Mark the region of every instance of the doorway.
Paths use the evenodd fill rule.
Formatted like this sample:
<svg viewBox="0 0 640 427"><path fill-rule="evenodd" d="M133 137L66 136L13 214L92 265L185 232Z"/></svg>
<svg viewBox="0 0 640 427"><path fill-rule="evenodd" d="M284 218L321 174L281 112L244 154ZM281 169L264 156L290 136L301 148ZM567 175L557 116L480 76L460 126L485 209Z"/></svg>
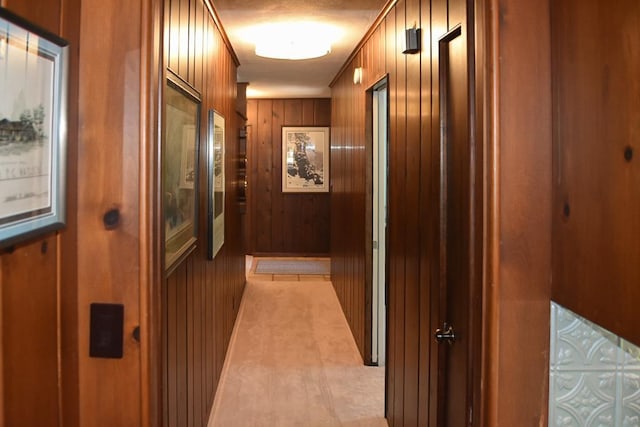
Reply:
<svg viewBox="0 0 640 427"><path fill-rule="evenodd" d="M367 362L372 365L379 366L384 366L386 362L386 332L387 318L386 265L387 217L388 137L388 119L389 115L387 77L371 87L367 94L368 103L367 114L369 141L369 158L368 188L372 189L367 205L369 211L367 217L371 224L367 233L367 257L369 266L367 275L370 300L367 306L370 333L368 334L370 343Z"/></svg>

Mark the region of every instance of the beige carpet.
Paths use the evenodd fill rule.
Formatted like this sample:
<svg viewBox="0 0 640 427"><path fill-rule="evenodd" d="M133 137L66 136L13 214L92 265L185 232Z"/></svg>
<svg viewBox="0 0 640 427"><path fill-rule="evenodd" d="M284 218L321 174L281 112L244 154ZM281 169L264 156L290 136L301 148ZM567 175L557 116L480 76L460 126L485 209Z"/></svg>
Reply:
<svg viewBox="0 0 640 427"><path fill-rule="evenodd" d="M384 368L364 366L339 304L331 283L323 280L302 282L261 280L255 276L250 276L247 285L208 426L212 427L253 426L285 427L292 426L354 426L371 427L388 425L383 417L384 407Z"/></svg>

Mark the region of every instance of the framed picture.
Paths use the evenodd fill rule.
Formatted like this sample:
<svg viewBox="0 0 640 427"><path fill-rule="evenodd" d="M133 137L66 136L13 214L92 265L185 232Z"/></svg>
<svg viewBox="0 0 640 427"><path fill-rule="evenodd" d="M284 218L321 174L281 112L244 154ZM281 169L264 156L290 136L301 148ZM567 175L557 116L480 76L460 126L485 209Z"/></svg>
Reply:
<svg viewBox="0 0 640 427"><path fill-rule="evenodd" d="M209 110L208 119L208 149L209 193L209 258L213 260L224 243L225 224L224 222L225 200L225 118L213 110Z"/></svg>
<svg viewBox="0 0 640 427"><path fill-rule="evenodd" d="M282 192L329 192L329 127L286 127L282 126Z"/></svg>
<svg viewBox="0 0 640 427"><path fill-rule="evenodd" d="M194 248L197 237L197 214L199 123L200 109L200 99L198 93L180 79L169 72L165 88L165 117L162 162L163 214L164 219L165 267L168 271Z"/></svg>
<svg viewBox="0 0 640 427"><path fill-rule="evenodd" d="M0 246L4 247L42 233L62 228L65 222L66 148L68 45L66 41L36 27L4 9L0 8Z"/></svg>

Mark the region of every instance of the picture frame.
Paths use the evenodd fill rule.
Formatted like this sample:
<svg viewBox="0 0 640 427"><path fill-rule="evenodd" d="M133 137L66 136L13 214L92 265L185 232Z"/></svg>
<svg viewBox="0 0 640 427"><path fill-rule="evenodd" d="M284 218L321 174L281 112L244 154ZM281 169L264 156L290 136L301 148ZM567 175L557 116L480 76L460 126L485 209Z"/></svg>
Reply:
<svg viewBox="0 0 640 427"><path fill-rule="evenodd" d="M330 148L329 141L330 131L329 127L312 126L302 127L282 126L282 193L321 193L329 191L329 152Z"/></svg>
<svg viewBox="0 0 640 427"><path fill-rule="evenodd" d="M168 70L164 94L165 119L163 133L162 164L162 188L163 194L162 207L164 226L164 240L165 270L169 271L194 249L197 241L198 221L198 166L200 114L201 103L199 94L185 82Z"/></svg>
<svg viewBox="0 0 640 427"><path fill-rule="evenodd" d="M67 109L68 83L68 42L34 25L5 9L0 8L0 176L0 247L6 247L41 234L63 228L65 224L66 206Z"/></svg>
<svg viewBox="0 0 640 427"><path fill-rule="evenodd" d="M214 110L209 110L208 115L208 145L209 199L208 211L209 215L209 246L208 259L214 259L224 243L225 225L225 123L224 117Z"/></svg>

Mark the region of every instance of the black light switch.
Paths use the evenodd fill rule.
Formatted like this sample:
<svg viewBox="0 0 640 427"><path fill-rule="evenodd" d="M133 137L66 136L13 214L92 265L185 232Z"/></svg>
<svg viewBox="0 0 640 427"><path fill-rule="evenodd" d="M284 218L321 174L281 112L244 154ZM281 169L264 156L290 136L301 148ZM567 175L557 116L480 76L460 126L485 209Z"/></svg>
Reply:
<svg viewBox="0 0 640 427"><path fill-rule="evenodd" d="M93 303L90 306L90 357L103 358L123 358L123 334L124 312L124 306L120 304Z"/></svg>

